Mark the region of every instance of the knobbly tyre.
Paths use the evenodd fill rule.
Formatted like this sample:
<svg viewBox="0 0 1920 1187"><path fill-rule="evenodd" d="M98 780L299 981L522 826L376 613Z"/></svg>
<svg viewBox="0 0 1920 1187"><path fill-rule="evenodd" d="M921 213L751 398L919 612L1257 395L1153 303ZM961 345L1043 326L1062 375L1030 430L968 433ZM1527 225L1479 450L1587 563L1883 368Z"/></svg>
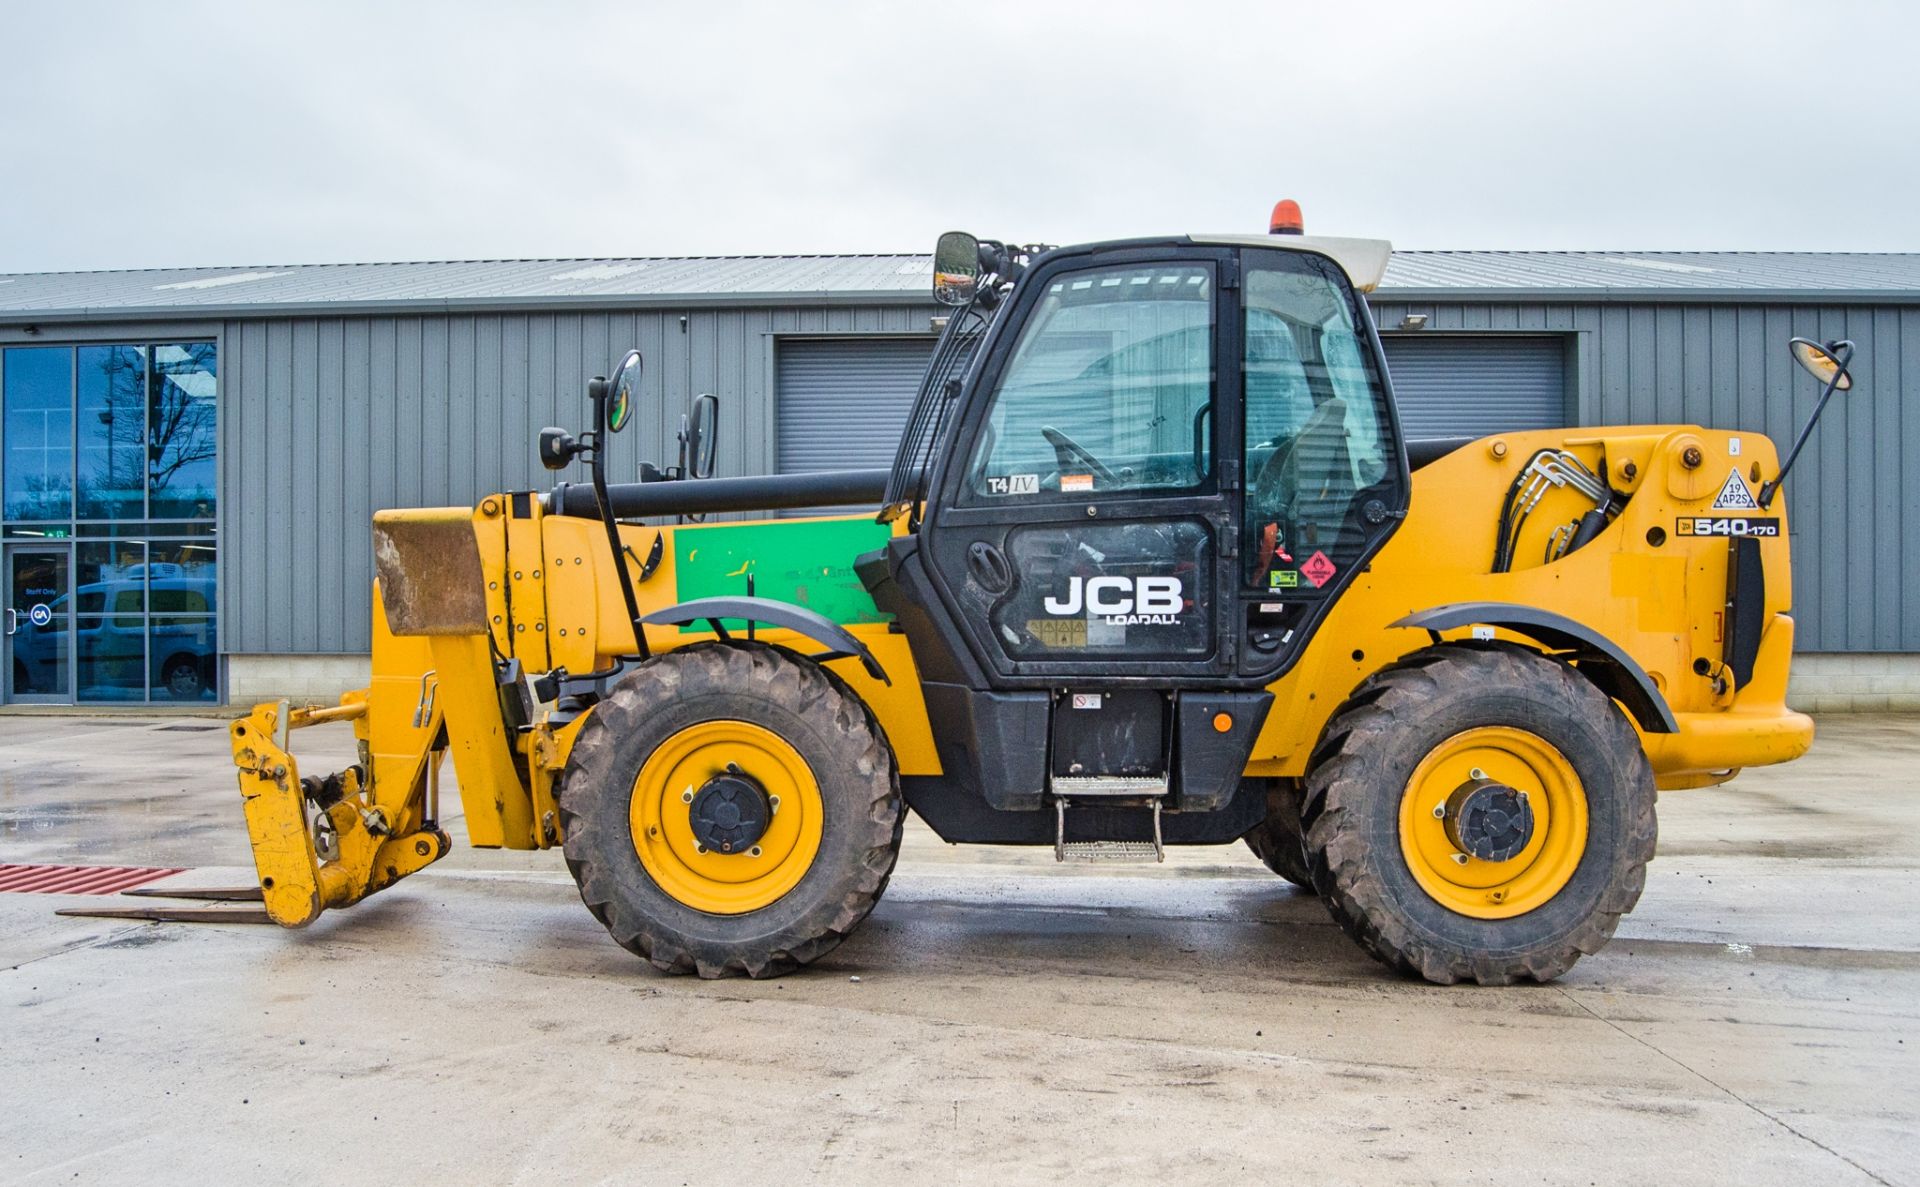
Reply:
<svg viewBox="0 0 1920 1187"><path fill-rule="evenodd" d="M935 297L951 309L889 471L713 478L715 401L703 396L682 424L679 465L609 484L604 447L644 397L638 352L590 386L591 429L542 431L539 455L552 470L587 460L592 482L488 495L476 507L381 511L374 520L373 684L324 709L263 703L231 727L259 883L240 891L289 928L360 900L444 856L437 773L450 756L472 845L561 849L587 906L620 944L665 970L711 976L784 974L832 949L868 914L888 883L909 808L947 841L1051 846L1059 859L1162 858L1166 846L1246 843L1278 875L1319 896L1351 937L1387 965L1441 983L1552 979L1604 944L1640 896L1655 843L1655 791L1718 785L1742 767L1793 760L1810 746L1812 722L1784 705L1793 636L1783 479L1830 395L1848 387L1849 343L1790 344L1826 389L1784 464L1764 435L1675 424L1516 432L1475 440L1404 440L1366 303L1391 253L1384 241L1305 237L1284 203L1271 234L1174 237L1052 248L942 236L935 255ZM361 759L345 772L303 779L288 746L292 728L350 719ZM701 515L862 504L879 511L700 524Z"/></svg>

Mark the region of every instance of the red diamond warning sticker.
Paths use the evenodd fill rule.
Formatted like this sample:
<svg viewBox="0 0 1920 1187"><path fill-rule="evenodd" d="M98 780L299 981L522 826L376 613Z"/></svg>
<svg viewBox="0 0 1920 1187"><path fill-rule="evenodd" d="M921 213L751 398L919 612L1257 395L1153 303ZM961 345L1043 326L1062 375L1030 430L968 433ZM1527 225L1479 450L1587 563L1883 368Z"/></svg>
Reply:
<svg viewBox="0 0 1920 1187"><path fill-rule="evenodd" d="M1301 565L1299 570L1317 589L1323 586L1335 575L1336 567L1323 551L1317 551Z"/></svg>

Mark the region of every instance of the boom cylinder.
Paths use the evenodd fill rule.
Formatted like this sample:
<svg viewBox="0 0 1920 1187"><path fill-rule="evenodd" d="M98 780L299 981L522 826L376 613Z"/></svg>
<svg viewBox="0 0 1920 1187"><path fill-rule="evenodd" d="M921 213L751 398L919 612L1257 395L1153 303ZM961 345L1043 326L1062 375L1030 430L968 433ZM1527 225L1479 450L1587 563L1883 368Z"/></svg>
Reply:
<svg viewBox="0 0 1920 1187"><path fill-rule="evenodd" d="M877 505L883 498L889 470L875 469L815 473L615 484L606 487L612 512L616 518L802 508L858 504ZM546 496L546 514L580 518L599 518L600 510L591 485L562 483Z"/></svg>

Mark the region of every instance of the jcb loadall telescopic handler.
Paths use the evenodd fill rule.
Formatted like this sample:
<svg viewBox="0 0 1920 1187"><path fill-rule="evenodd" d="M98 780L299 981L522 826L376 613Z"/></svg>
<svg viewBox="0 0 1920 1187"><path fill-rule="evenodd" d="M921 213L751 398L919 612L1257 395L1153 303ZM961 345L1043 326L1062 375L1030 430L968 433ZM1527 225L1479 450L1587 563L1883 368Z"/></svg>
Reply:
<svg viewBox="0 0 1920 1187"><path fill-rule="evenodd" d="M263 704L231 728L265 913L292 927L386 887L444 855L436 775L450 754L472 844L563 850L586 904L619 943L663 969L709 976L782 974L831 950L875 905L892 871L909 807L946 841L1052 846L1058 857L1161 856L1165 846L1245 842L1278 874L1321 897L1348 934L1384 963L1438 982L1549 980L1604 944L1639 897L1655 844L1655 789L1701 788L1806 751L1813 724L1783 705L1793 638L1782 466L1764 435L1680 425L1513 432L1479 440L1403 440L1378 337L1364 301L1390 256L1387 243L1289 234L1193 236L1041 249L942 236L933 291L951 309L890 471L711 479L713 402L697 404L679 468L609 485L603 447L642 396L639 354L591 385L592 430L543 432L539 452L551 469L589 459L593 483L490 495L476 506L378 513L372 685L323 710ZM344 773L302 780L288 746L289 729L351 718L362 760ZM1849 344L1793 343L1830 392L1847 386ZM854 504L881 507L861 514L689 524L688 516Z"/></svg>

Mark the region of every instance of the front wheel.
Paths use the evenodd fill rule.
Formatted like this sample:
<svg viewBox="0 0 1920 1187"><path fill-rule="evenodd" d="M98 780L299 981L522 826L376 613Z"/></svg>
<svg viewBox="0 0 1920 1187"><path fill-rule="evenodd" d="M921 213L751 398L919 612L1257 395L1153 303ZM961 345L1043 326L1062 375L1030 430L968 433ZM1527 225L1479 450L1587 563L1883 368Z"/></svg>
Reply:
<svg viewBox="0 0 1920 1187"><path fill-rule="evenodd" d="M617 942L666 972L773 977L810 962L833 948L868 914L884 889L898 853L904 817L893 755L876 721L848 686L817 665L762 644L699 644L662 655L630 673L593 709L571 752L559 795L566 859L586 904Z"/></svg>
<svg viewBox="0 0 1920 1187"><path fill-rule="evenodd" d="M1267 795L1268 816L1243 838L1251 852L1275 874L1309 894L1314 893L1307 861L1301 822L1301 784L1297 778L1271 779Z"/></svg>
<svg viewBox="0 0 1920 1187"><path fill-rule="evenodd" d="M1547 982L1604 945L1640 895L1656 841L1654 777L1639 738L1612 701L1565 663L1511 645L1436 647L1369 679L1330 724L1309 768L1303 814L1310 874L1334 918L1359 943L1382 962L1438 983L1507 984L1520 977Z"/></svg>

